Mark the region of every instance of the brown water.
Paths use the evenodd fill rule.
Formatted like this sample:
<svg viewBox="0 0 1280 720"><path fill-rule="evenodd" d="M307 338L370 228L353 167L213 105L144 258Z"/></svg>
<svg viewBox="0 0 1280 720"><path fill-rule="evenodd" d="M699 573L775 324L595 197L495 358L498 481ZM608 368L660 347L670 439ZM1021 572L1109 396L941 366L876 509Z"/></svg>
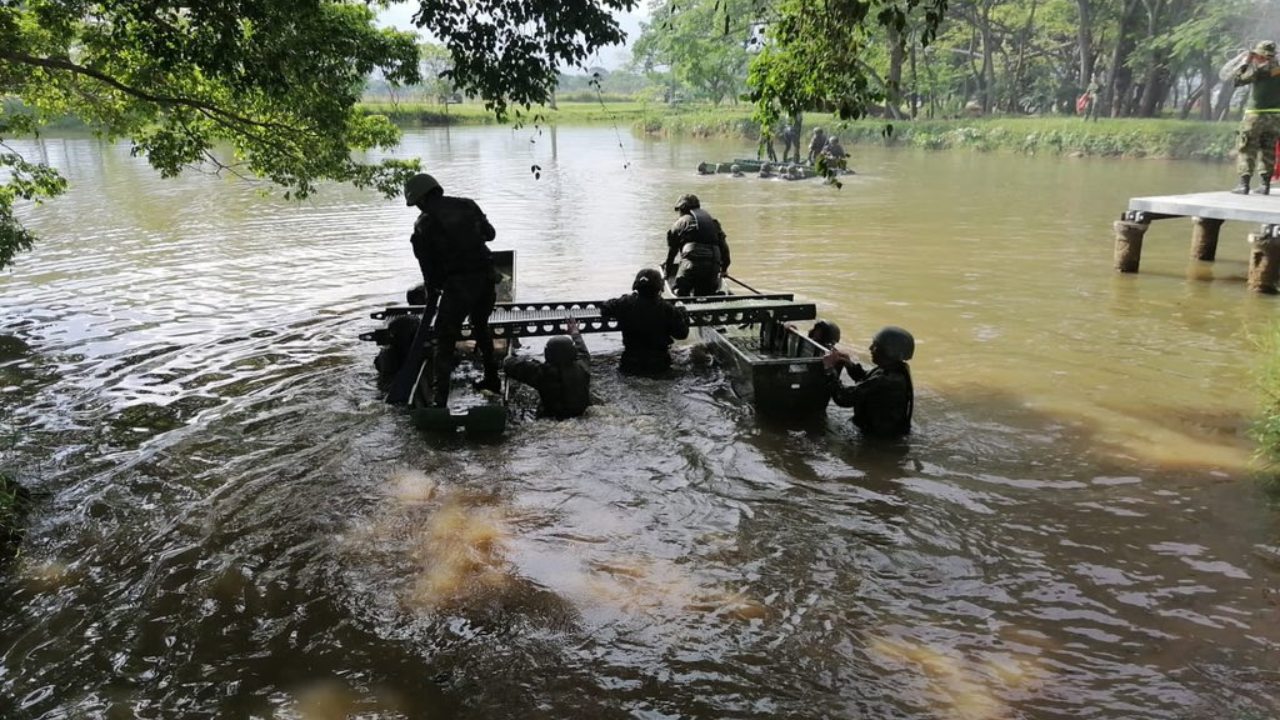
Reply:
<svg viewBox="0 0 1280 720"><path fill-rule="evenodd" d="M715 370L684 369L674 382L619 379L616 336L591 336L600 405L581 421L515 423L501 442L480 444L420 435L374 395L368 311L399 296L417 273L407 239L414 213L395 202L336 187L301 205L261 197L246 183L196 174L163 182L120 147L78 138L17 145L67 172L71 194L26 214L45 241L0 278L0 331L31 346L0 361L7 463L39 496L24 554L0 583L0 718L343 717L1263 718L1280 712L1280 520L1247 478L1254 356L1247 336L1275 317L1275 301L1245 292L1246 226L1226 225L1217 264L1190 264L1186 221L1155 224L1137 277L1112 273L1110 224L1131 196L1221 187L1232 179L1226 166L855 149L856 175L839 192L817 184L694 176L694 164L745 153L735 143L645 141L599 127L546 133L480 128L409 134L401 152L419 154L450 191L477 198L500 232L495 246L517 249L519 298L610 296L625 291L635 270L660 259L675 197L696 191L729 233L736 278L814 300L860 354L880 324L901 324L916 333L917 431L899 447L864 446L835 407L823 433L762 428Z"/></svg>

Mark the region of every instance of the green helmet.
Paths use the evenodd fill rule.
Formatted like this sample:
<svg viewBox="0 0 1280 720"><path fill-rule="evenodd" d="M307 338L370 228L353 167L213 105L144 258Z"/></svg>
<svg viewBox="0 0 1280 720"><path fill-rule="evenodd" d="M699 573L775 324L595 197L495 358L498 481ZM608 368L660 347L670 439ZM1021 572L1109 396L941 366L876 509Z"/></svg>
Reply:
<svg viewBox="0 0 1280 720"><path fill-rule="evenodd" d="M1252 51L1255 54L1268 57L1274 57L1277 52L1277 44L1273 41L1260 41L1255 46Z"/></svg>
<svg viewBox="0 0 1280 720"><path fill-rule="evenodd" d="M909 332L902 328L894 326L885 326L873 338L872 344L880 349L888 359L901 362L905 362L913 357L914 351L914 338Z"/></svg>
<svg viewBox="0 0 1280 720"><path fill-rule="evenodd" d="M818 320L810 331L808 337L815 342L826 347L832 347L841 340L841 331L838 325L832 321L824 320Z"/></svg>
<svg viewBox="0 0 1280 720"><path fill-rule="evenodd" d="M404 192L407 206L413 206L433 192L438 191L442 193L443 189L437 180L428 174L420 173L412 177L405 183Z"/></svg>
<svg viewBox="0 0 1280 720"><path fill-rule="evenodd" d="M655 296L661 293L663 281L662 275L657 269L651 268L645 268L638 272L632 286L632 290L645 295Z"/></svg>
<svg viewBox="0 0 1280 720"><path fill-rule="evenodd" d="M572 339L567 336L561 335L550 338L544 349L544 356L548 364L558 366L571 364L577 356L577 350Z"/></svg>
<svg viewBox="0 0 1280 720"><path fill-rule="evenodd" d="M684 212L700 208L700 202L697 196L692 194L687 194L680 197L674 207L675 211Z"/></svg>

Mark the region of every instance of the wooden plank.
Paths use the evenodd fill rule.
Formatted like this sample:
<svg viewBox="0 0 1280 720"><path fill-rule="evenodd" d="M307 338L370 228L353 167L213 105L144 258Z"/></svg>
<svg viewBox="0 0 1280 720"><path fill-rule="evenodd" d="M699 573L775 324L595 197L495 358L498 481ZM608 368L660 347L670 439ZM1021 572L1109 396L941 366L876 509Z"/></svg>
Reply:
<svg viewBox="0 0 1280 720"><path fill-rule="evenodd" d="M1265 225L1280 225L1280 195L1239 195L1226 191L1177 195L1140 197L1129 199L1129 212L1142 212L1173 216L1198 217L1258 223Z"/></svg>

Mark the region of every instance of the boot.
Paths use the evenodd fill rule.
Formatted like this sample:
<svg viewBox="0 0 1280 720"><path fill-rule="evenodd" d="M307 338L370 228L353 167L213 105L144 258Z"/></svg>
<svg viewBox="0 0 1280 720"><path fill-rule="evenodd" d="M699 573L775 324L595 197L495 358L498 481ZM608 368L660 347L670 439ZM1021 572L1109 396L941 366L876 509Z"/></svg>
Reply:
<svg viewBox="0 0 1280 720"><path fill-rule="evenodd" d="M1240 183L1238 186L1231 190L1232 193L1237 194L1245 195L1249 194L1250 186L1250 176L1248 173L1240 175Z"/></svg>
<svg viewBox="0 0 1280 720"><path fill-rule="evenodd" d="M1254 194L1269 195L1271 180L1271 174L1259 174L1259 186L1254 190Z"/></svg>
<svg viewBox="0 0 1280 720"><path fill-rule="evenodd" d="M486 370L483 380L477 382L473 384L473 388L477 391L488 391L496 394L501 392L501 382L496 369Z"/></svg>

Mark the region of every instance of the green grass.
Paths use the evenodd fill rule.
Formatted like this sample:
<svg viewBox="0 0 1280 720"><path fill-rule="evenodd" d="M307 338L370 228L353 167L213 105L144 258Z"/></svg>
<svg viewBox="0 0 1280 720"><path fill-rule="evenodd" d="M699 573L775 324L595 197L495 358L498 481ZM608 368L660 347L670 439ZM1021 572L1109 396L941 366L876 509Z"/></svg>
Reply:
<svg viewBox="0 0 1280 720"><path fill-rule="evenodd" d="M618 123L627 126L651 110L651 104L635 101L605 101L580 102L562 101L557 104L557 108L535 107L528 110L513 111L506 123L581 125ZM360 106L365 112L385 115L398 125L411 127L420 126L500 124L493 114L481 104L467 103L447 106L422 102L363 102Z"/></svg>
<svg viewBox="0 0 1280 720"><path fill-rule="evenodd" d="M1237 125L1231 122L1211 123L1165 119L1106 119L1087 123L1078 118L1059 117L1027 118L1020 117L959 120L903 122L893 123L890 137L884 137L885 121L860 121L836 130L851 143L872 142L911 146L934 150L967 149L982 151L1004 150L1028 154L1099 156L1140 158L1145 157L1221 160L1233 157Z"/></svg>
<svg viewBox="0 0 1280 720"><path fill-rule="evenodd" d="M846 145L869 144L915 147L931 150L969 149L979 151L1004 151L1030 154L1096 156L1140 158L1145 157L1220 160L1233 159L1237 126L1234 122L1211 123L1165 119L1108 119L1087 123L1076 117L1022 117L927 121L889 121L873 119L841 123L832 116L809 113L804 120L805 143L814 127L822 127L839 135ZM711 109L701 108L688 112L652 111L634 124L635 130L648 134L670 136L718 136L754 139L759 135L759 125L751 119L751 107L744 105ZM893 132L886 134L886 127L891 125Z"/></svg>

